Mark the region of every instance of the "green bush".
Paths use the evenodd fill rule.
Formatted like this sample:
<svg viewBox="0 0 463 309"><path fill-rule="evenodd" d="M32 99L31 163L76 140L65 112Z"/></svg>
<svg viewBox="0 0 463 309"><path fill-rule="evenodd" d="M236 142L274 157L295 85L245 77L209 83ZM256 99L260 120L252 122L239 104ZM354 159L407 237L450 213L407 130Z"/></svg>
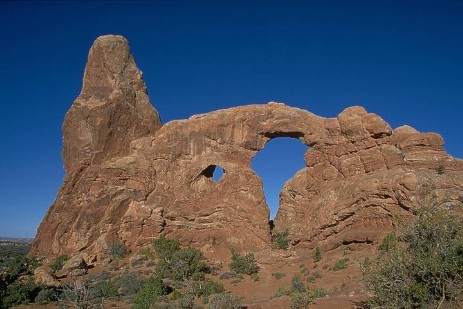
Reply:
<svg viewBox="0 0 463 309"><path fill-rule="evenodd" d="M289 247L290 242L288 238L288 232L286 231L282 232L279 232L274 235L272 235L272 248L275 249L280 249L287 250Z"/></svg>
<svg viewBox="0 0 463 309"><path fill-rule="evenodd" d="M279 280L280 279L286 276L285 275L284 273L275 272L277 273L272 273L272 276L276 278L275 279Z"/></svg>
<svg viewBox="0 0 463 309"><path fill-rule="evenodd" d="M143 287L146 282L146 280L142 278L138 275L134 273L127 273L122 275L114 280L114 284L117 288L118 292L119 290L123 297L124 296L128 297L129 299L133 296L136 295L139 290Z"/></svg>
<svg viewBox="0 0 463 309"><path fill-rule="evenodd" d="M201 251L190 247L185 249L180 249L174 252L170 252L169 254L162 255L162 259L158 263L156 270L159 275L164 278L169 278L176 281L182 281L187 279L202 280L208 271L208 266L204 263L204 257Z"/></svg>
<svg viewBox="0 0 463 309"><path fill-rule="evenodd" d="M194 307L194 296L190 294L189 294L175 293L177 291L174 291L174 292L170 294L175 294L175 296L170 298L172 299L164 299L161 301L157 302L155 307L152 308L161 309L192 309L197 307Z"/></svg>
<svg viewBox="0 0 463 309"><path fill-rule="evenodd" d="M151 277L137 293L134 302L133 309L149 309L153 308L156 301L159 297L163 295L167 295L170 291L168 287L167 287L159 276Z"/></svg>
<svg viewBox="0 0 463 309"><path fill-rule="evenodd" d="M320 273L316 271L317 272L315 272L307 277L307 281L311 283L315 282L317 278L318 279L321 278L321 274Z"/></svg>
<svg viewBox="0 0 463 309"><path fill-rule="evenodd" d="M40 290L34 300L35 303L40 304L47 304L51 301L53 301L57 300L57 294L55 290L51 288L45 288Z"/></svg>
<svg viewBox="0 0 463 309"><path fill-rule="evenodd" d="M109 281L101 281L94 284L91 289L95 296L98 297L106 299L112 299L117 297L118 295L118 289L116 285L112 282L108 280Z"/></svg>
<svg viewBox="0 0 463 309"><path fill-rule="evenodd" d="M208 297L213 294L221 293L225 292L225 287L221 284L208 279L204 280L206 281L198 281L193 284L193 294L198 297Z"/></svg>
<svg viewBox="0 0 463 309"><path fill-rule="evenodd" d="M385 236L382 243L379 247L380 251L387 252L396 249L399 242L399 239L395 232L393 231Z"/></svg>
<svg viewBox="0 0 463 309"><path fill-rule="evenodd" d="M66 255L59 255L55 260L50 266L52 269L57 270L61 270L65 263L68 259L68 256Z"/></svg>
<svg viewBox="0 0 463 309"><path fill-rule="evenodd" d="M127 253L127 249L124 243L120 240L114 240L110 245L109 250L109 254L112 258L116 259L120 259L124 258Z"/></svg>
<svg viewBox="0 0 463 309"><path fill-rule="evenodd" d="M321 288L318 288L313 290L309 289L300 292L296 292L291 294L291 303L290 308L293 309L304 309L308 307L314 300L324 297L326 294L325 290Z"/></svg>
<svg viewBox="0 0 463 309"><path fill-rule="evenodd" d="M278 290L271 295L271 299L273 298L277 298L283 296L290 295L291 291L290 289L282 288L284 287L279 287Z"/></svg>
<svg viewBox="0 0 463 309"><path fill-rule="evenodd" d="M255 282L259 281L260 279L259 275L256 273L252 273L250 276L251 280Z"/></svg>
<svg viewBox="0 0 463 309"><path fill-rule="evenodd" d="M331 269L335 271L339 271L343 269L347 268L349 260L348 258L342 258L344 259L337 260L334 264Z"/></svg>
<svg viewBox="0 0 463 309"><path fill-rule="evenodd" d="M372 261L368 261L364 266L364 280L367 287L374 295L369 302L372 308L437 308L454 304L461 304L463 296L463 221L461 216L455 216L444 210L439 210L434 207L423 207L418 213L417 221L399 237L394 234L387 235L383 242L379 256Z"/></svg>
<svg viewBox="0 0 463 309"><path fill-rule="evenodd" d="M153 260L155 256L154 255L153 249L149 247L145 247L140 250L138 254L145 257L149 260Z"/></svg>
<svg viewBox="0 0 463 309"><path fill-rule="evenodd" d="M305 292L300 292L291 295L291 303L290 308L293 309L304 309L306 308L311 304L313 300L309 294Z"/></svg>
<svg viewBox="0 0 463 309"><path fill-rule="evenodd" d="M169 263L174 253L180 250L180 243L176 240L174 240L166 239L165 236L161 236L160 238L153 241L153 247L157 256L159 260L163 260L167 263Z"/></svg>
<svg viewBox="0 0 463 309"><path fill-rule="evenodd" d="M18 280L8 285L6 289L2 294L0 298L1 302L1 308L9 308L16 305L33 300L36 296L38 292L39 288L38 288L30 277L26 282L22 282Z"/></svg>
<svg viewBox="0 0 463 309"><path fill-rule="evenodd" d="M6 283L12 283L21 276L28 275L32 275L33 271L39 264L37 260L28 258L24 256L19 255L14 257L6 263L4 271L6 275Z"/></svg>
<svg viewBox="0 0 463 309"><path fill-rule="evenodd" d="M325 290L321 288L311 289L305 286L302 282L299 276L295 275L292 278L290 288L286 289L281 287L272 296L272 298L276 297L280 297L284 295L290 296L291 300L291 304L290 308L294 309L298 309L307 308L315 299L320 298L325 296L326 294Z"/></svg>
<svg viewBox="0 0 463 309"><path fill-rule="evenodd" d="M189 279L199 280L203 279L205 274L208 270L207 266L204 262L204 257L201 251L194 248L190 247L188 248L179 250L174 253L170 262L168 266L169 270L168 277L174 280L180 280L178 281Z"/></svg>
<svg viewBox="0 0 463 309"><path fill-rule="evenodd" d="M437 174L442 175L445 173L445 166L441 165L439 165L436 169Z"/></svg>
<svg viewBox="0 0 463 309"><path fill-rule="evenodd" d="M299 276L295 275L292 277L291 284L291 290L296 293L306 292L306 288L302 282Z"/></svg>
<svg viewBox="0 0 463 309"><path fill-rule="evenodd" d="M237 252L233 251L232 254L232 259L229 265L229 268L237 273L241 274L245 274L249 275L253 274L257 274L259 270L259 268L257 264L253 253L247 253L243 256L239 255Z"/></svg>
<svg viewBox="0 0 463 309"><path fill-rule="evenodd" d="M32 279L33 270L38 266L38 261L35 259L30 259L22 255L10 256L0 271L4 275L0 277L0 308L8 308L14 305L17 305L24 302L32 302L37 295L40 289L37 287Z"/></svg>
<svg viewBox="0 0 463 309"><path fill-rule="evenodd" d="M204 276L209 270L207 266L204 262L204 256L200 250L190 247L183 249L181 249L179 242L175 240L170 240L162 236L162 237L153 241L153 247L159 260L156 271L164 278L169 278L178 281L189 279L202 280Z"/></svg>
<svg viewBox="0 0 463 309"><path fill-rule="evenodd" d="M241 298L232 295L228 293L218 293L220 294L215 294L211 296L209 300L208 307L210 309L240 309L241 307Z"/></svg>
<svg viewBox="0 0 463 309"><path fill-rule="evenodd" d="M314 262L315 263L319 262L321 259L321 251L319 247L316 247L312 257Z"/></svg>

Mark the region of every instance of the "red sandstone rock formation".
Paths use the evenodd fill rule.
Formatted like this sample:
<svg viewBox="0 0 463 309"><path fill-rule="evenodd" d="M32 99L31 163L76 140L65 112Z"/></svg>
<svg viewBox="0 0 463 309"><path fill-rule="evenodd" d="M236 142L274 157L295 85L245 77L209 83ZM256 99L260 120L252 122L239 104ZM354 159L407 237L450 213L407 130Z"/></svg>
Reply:
<svg viewBox="0 0 463 309"><path fill-rule="evenodd" d="M336 118L323 118L306 111L277 103L244 106L193 116L186 120L168 122L161 127L158 115L149 102L145 85L132 57L126 40L115 35L97 38L90 52L81 95L77 98L67 115L63 126L66 178L55 202L40 225L31 254L48 257L79 252L85 253L90 263L106 255L108 246L116 239L121 240L131 249L146 245L161 234L201 247L214 241L220 245L254 251L270 247L269 211L264 199L261 180L251 168L251 160L270 139L281 137L299 138L308 148L305 157L306 166L287 182L281 193L281 206L275 221L276 230L287 230L296 248L333 247L340 243L375 243L393 227L395 217L408 218L414 209L425 203L444 204L463 204L463 162L445 154L442 137L434 133L420 133L409 127L402 127L394 130L378 116L369 113L360 107L349 107ZM213 169L219 165L226 172L218 182L212 179ZM440 174L435 170L442 165L446 173Z"/></svg>

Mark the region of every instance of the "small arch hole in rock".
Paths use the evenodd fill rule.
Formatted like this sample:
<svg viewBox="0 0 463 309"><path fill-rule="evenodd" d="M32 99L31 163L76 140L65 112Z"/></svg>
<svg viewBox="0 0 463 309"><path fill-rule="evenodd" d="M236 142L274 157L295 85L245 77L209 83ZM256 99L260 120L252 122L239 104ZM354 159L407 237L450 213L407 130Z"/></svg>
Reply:
<svg viewBox="0 0 463 309"><path fill-rule="evenodd" d="M215 165L210 165L205 169L204 169L202 173L205 177L210 178L217 182L221 179L225 172L225 171L221 166Z"/></svg>
<svg viewBox="0 0 463 309"><path fill-rule="evenodd" d="M270 222L271 226L280 206L280 193L286 181L292 178L296 172L305 167L304 156L309 147L296 138L282 137L270 140L263 149L258 152L252 160L251 165L258 176L262 179L265 198L270 210Z"/></svg>

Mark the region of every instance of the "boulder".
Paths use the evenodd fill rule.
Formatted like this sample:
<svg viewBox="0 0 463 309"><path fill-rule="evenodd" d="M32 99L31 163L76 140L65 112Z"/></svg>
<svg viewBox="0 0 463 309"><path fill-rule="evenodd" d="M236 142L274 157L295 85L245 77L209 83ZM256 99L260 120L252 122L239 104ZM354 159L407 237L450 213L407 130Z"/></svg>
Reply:
<svg viewBox="0 0 463 309"><path fill-rule="evenodd" d="M76 269L85 269L87 268L87 264L84 259L82 255L78 254L69 258L65 263L62 268L62 270L67 271L73 270Z"/></svg>
<svg viewBox="0 0 463 309"><path fill-rule="evenodd" d="M49 287L58 287L61 285L60 284L53 274L55 272L50 267L42 265L42 266L37 267L34 271L34 281L39 285L43 285Z"/></svg>

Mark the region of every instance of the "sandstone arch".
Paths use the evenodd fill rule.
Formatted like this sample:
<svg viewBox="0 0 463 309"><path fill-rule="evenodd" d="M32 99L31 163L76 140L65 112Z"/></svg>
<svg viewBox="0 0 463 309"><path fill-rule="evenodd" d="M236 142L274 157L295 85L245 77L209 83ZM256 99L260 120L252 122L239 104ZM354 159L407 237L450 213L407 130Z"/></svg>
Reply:
<svg viewBox="0 0 463 309"><path fill-rule="evenodd" d="M309 147L304 159L306 164L282 190L282 202L274 225L288 230L293 244L298 248L320 245L328 248L338 243L374 243L392 228L394 215L409 216L424 198L462 204L463 163L445 154L442 137L434 133L420 133L409 127L393 129L379 117L360 107L348 107L335 118L323 118L304 110L273 102L266 104L242 106L190 117L186 120L172 121L161 126L156 111L147 102L146 87L130 53L125 39L114 35L98 38L90 53L82 92L68 112L63 127L65 144L63 152L66 168L66 178L55 201L40 226L31 253L40 256L52 256L79 251L87 253L90 260L106 254L107 247L115 238L122 239L131 249L150 244L153 238L164 234L201 247L210 243L212 238L223 246L252 251L270 247L269 211L265 204L261 181L251 168L251 159L272 137L296 137ZM219 182L201 176L211 166L220 166L226 171ZM420 194L429 183L435 188L432 195ZM434 178L438 165L445 166L446 173ZM113 138L125 130L124 138Z"/></svg>

